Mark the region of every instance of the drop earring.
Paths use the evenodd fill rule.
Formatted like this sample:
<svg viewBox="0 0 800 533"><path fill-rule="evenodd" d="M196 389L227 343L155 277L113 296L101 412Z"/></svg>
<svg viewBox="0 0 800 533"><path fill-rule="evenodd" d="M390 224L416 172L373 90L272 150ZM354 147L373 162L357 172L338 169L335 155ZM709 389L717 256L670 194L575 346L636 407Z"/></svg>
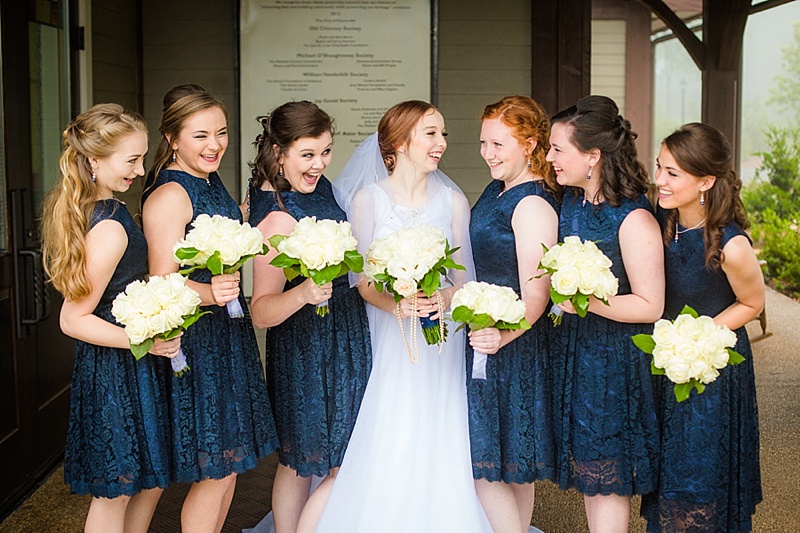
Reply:
<svg viewBox="0 0 800 533"><path fill-rule="evenodd" d="M590 166L589 169L586 180L590 180L592 176L592 169L594 168Z"/></svg>
<svg viewBox="0 0 800 533"><path fill-rule="evenodd" d="M278 175L279 178L284 178L284 168L282 164L279 164Z"/></svg>
<svg viewBox="0 0 800 533"><path fill-rule="evenodd" d="M94 167L92 167L91 181L94 183L96 183L96 171Z"/></svg>
<svg viewBox="0 0 800 533"><path fill-rule="evenodd" d="M173 163L176 162L176 152L177 151L173 150L171 158L171 160Z"/></svg>
<svg viewBox="0 0 800 533"><path fill-rule="evenodd" d="M705 200L704 191L701 191L700 196L700 205L703 206L705 205Z"/></svg>

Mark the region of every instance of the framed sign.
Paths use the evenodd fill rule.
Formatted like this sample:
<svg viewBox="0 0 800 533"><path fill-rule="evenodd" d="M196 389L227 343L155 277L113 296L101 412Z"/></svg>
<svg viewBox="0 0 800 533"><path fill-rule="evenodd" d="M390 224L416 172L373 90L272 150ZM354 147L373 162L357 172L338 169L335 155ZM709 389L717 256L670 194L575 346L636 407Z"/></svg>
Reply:
<svg viewBox="0 0 800 533"><path fill-rule="evenodd" d="M379 119L387 109L396 103L410 99L431 100L432 0L240 0L240 101L242 177L245 183L250 174L247 164L254 156L252 142L262 129L255 119L287 101L306 100L314 102L334 118L336 131L332 163L325 173L331 180L335 177L357 145L376 130Z"/></svg>

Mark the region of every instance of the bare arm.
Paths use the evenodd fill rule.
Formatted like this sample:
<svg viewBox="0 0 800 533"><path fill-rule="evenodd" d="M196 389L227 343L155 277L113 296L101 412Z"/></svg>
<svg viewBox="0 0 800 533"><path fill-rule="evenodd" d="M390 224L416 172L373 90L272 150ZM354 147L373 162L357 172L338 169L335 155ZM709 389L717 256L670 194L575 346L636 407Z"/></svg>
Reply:
<svg viewBox="0 0 800 533"><path fill-rule="evenodd" d="M112 277L114 272L126 249L128 242L127 235L121 224L113 220L104 220L95 225L87 234L85 239L86 259L86 275L91 287L90 294L78 300L65 300L62 306L60 316L60 325L63 332L70 337L96 345L123 349L129 347L129 340L122 327L102 319L93 313ZM162 355L167 351L171 352L179 346L180 340L176 338L169 341L157 341L150 352Z"/></svg>
<svg viewBox="0 0 800 533"><path fill-rule="evenodd" d="M193 213L191 201L183 188L178 183L167 183L157 188L144 203L142 215L144 233L148 244L148 260L150 274L163 275L179 271L179 266L173 255L173 246L185 237L185 227L192 221ZM188 280L186 284L199 293L202 305L223 305L239 296L239 273L231 275L221 275L212 277L211 283L200 283Z"/></svg>
<svg viewBox="0 0 800 533"><path fill-rule="evenodd" d="M257 327L271 327L281 323L305 305L321 303L330 297L323 292L332 288L332 282L319 287L311 278L285 292L284 291L286 280L283 270L269 264L279 253L272 247L267 255L254 257L254 286L251 307L252 318ZM292 216L284 212L277 211L268 214L258 225L258 229L262 232L265 242L274 235L289 235L293 230L297 222Z"/></svg>
<svg viewBox="0 0 800 533"><path fill-rule="evenodd" d="M665 296L665 284L663 242L658 224L654 217L644 209L637 209L629 214L621 225L619 235L620 245L625 268L631 287L631 294L609 297L609 307L592 297L590 301L589 311L614 321L626 323L650 323L662 318Z"/></svg>
<svg viewBox="0 0 800 533"><path fill-rule="evenodd" d="M526 306L525 318L531 324L535 323L546 309L550 301L550 276L534 277L541 273L538 266L543 254L542 243L549 248L556 244L558 236L558 216L547 201L537 196L529 196L518 203L512 217L512 226L515 238L519 280L522 293L521 297ZM506 330L500 331L495 328L486 328L470 333L470 341L473 347L484 353L494 354L501 348L522 335L524 330Z"/></svg>
<svg viewBox="0 0 800 533"><path fill-rule="evenodd" d="M738 300L714 318L715 322L720 325L725 325L734 330L742 326L759 315L764 307L764 288L763 275L754 252L746 237L741 235L733 238L723 247L724 259L721 267L727 278Z"/></svg>

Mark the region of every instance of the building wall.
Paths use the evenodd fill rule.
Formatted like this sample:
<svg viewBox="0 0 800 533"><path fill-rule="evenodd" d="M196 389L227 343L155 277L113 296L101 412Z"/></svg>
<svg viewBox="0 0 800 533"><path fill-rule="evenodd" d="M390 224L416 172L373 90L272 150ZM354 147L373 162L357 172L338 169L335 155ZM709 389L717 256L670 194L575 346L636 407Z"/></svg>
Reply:
<svg viewBox="0 0 800 533"><path fill-rule="evenodd" d="M164 93L177 84L196 83L223 100L228 110L229 145L219 171L221 178L235 199L239 200L239 103L237 97L237 56L238 52L236 0L198 0L184 1L140 0L142 4L143 68L143 112L149 124L152 154L161 140L158 133Z"/></svg>
<svg viewBox="0 0 800 533"><path fill-rule="evenodd" d="M141 111L140 105L141 83L138 31L138 3L127 0L92 0L91 5L91 34L93 71L92 88L92 103L114 102L134 110Z"/></svg>
<svg viewBox="0 0 800 533"><path fill-rule="evenodd" d="M438 106L443 114L448 132L448 149L440 166L464 191L473 203L490 180L489 172L479 152L480 116L486 104L495 102L504 96L515 94L531 95L531 3L514 0L498 0L491 2L476 0L439 0L439 83Z"/></svg>

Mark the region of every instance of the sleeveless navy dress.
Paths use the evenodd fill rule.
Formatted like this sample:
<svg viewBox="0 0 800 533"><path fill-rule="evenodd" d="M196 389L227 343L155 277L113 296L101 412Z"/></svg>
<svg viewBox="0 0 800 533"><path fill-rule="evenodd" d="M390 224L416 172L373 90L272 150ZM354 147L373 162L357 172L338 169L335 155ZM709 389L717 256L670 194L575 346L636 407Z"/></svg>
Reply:
<svg viewBox="0 0 800 533"><path fill-rule="evenodd" d="M292 468L301 476L326 476L331 468L340 466L355 423L371 368L371 347L365 303L355 288L350 288L347 275L334 279L332 295L329 300L330 312L326 317L317 316L314 305L306 305L278 325L268 329L266 340L267 375L271 393L280 443L279 457L280 463ZM335 201L330 183L323 175L312 193L305 194L294 191L284 191L281 195L286 211L296 220L309 216L340 221L347 217ZM250 187L250 224L256 227L269 213L281 210L274 192ZM286 291L304 282L305 278L299 277L283 286Z"/></svg>
<svg viewBox="0 0 800 533"><path fill-rule="evenodd" d="M659 435L655 409L655 401L650 375L650 358L633 344L631 336L641 333L652 333L653 324L619 323L589 312L586 317L565 313L562 324L554 329L553 348L550 354L554 372L554 422L557 446L557 481L562 489L573 488L586 495L622 495L643 494L656 489L658 478ZM644 194L634 200L622 199L620 206L583 204L583 195L578 196L571 187L564 192L559 227L559 241L576 234L583 240L592 240L613 262L612 271L619 281L618 295L631 294L619 241L619 229L627 215L638 209L653 210Z"/></svg>
<svg viewBox="0 0 800 533"><path fill-rule="evenodd" d="M656 492L643 498L641 514L648 520L648 532L673 531L675 523L690 523L692 531L717 532L747 532L752 530L751 518L762 497L759 461L759 433L752 349L745 327L735 330L738 340L734 349L746 359L741 364L722 369L716 380L708 385L701 395L694 393L684 402L678 403L674 396L672 383L664 376L654 376L662 434L662 449L660 479ZM705 248L702 229L681 233L678 240L665 245L666 290L665 319L675 319L685 305L689 305L701 315L716 316L736 301L736 297L722 269L707 269L705 265ZM736 224L731 222L724 230L721 247L734 237L747 234ZM659 209L659 218L663 228L667 212Z"/></svg>
<svg viewBox="0 0 800 533"><path fill-rule="evenodd" d="M202 306L201 310L213 313L202 317L181 337L181 346L190 369L186 375L172 378L170 404L173 427L173 482L189 482L223 478L233 473L241 473L256 466L259 458L273 453L277 446L277 438L258 348L247 304L240 292L239 301L245 314L243 318L230 318L225 306ZM220 215L242 222L241 212L216 173L209 174L209 182L179 170L161 170L152 190L166 183L176 182L186 190L193 207L193 221L199 214ZM209 284L212 276L207 269L198 269L189 276L192 281ZM187 224L186 233L192 228Z"/></svg>
<svg viewBox="0 0 800 533"><path fill-rule="evenodd" d="M170 367L168 359L148 354L137 361L129 349L97 346L78 340L76 347L71 393L69 425L64 463L64 475L72 493L105 498L114 498L121 495L131 496L145 489L167 486L171 480L171 443L166 387ZM147 245L143 234L123 204L116 199L98 200L90 224L92 228L101 221L114 220L123 226L128 239L127 247L93 313L101 319L120 326L111 313L112 301L132 281L145 279L147 272Z"/></svg>
<svg viewBox="0 0 800 533"><path fill-rule="evenodd" d="M530 483L537 479L553 479L555 456L552 426L552 384L546 356L546 330L553 327L545 312L531 329L492 355L487 356L486 379L472 379L473 349L467 344L467 382L471 453L474 478L510 483ZM539 196L548 202L557 215L559 207L555 197L538 182L533 181L519 184L504 192L504 182L493 179L471 210L470 237L478 281L510 287L520 296L520 287L515 237L511 222L517 203L530 196Z"/></svg>

